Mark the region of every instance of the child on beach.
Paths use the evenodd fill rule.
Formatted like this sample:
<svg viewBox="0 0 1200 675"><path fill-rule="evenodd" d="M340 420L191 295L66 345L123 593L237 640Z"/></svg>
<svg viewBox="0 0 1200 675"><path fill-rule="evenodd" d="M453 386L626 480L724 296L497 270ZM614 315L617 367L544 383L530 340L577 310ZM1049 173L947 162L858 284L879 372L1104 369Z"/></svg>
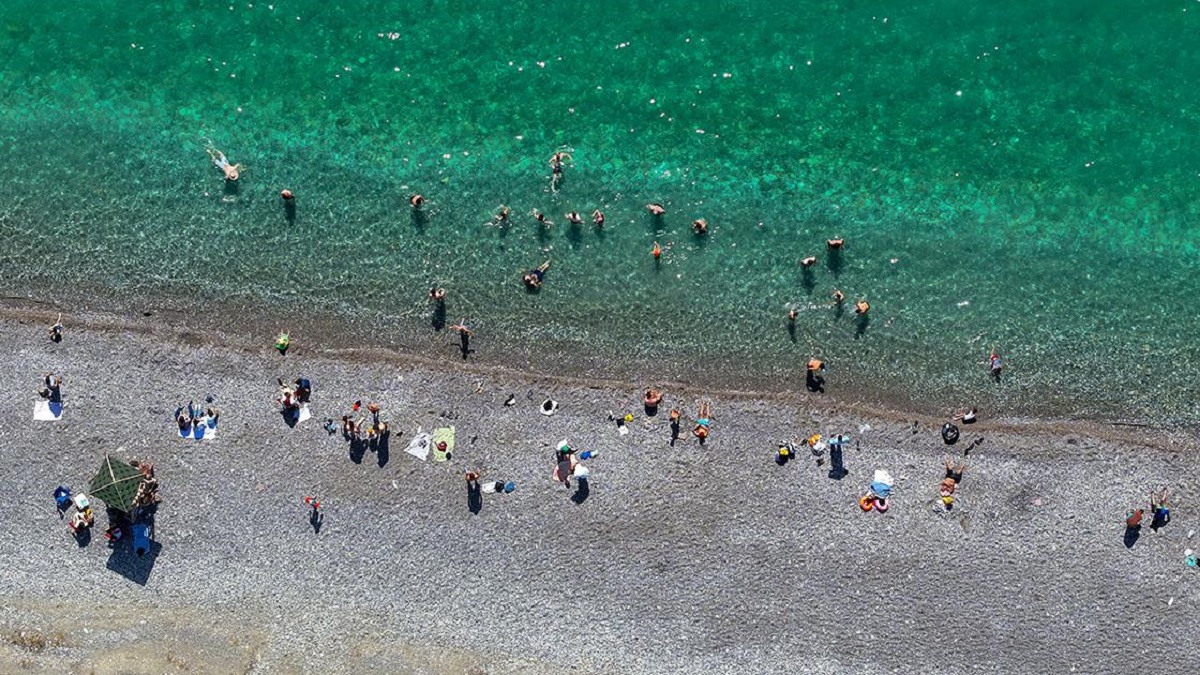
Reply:
<svg viewBox="0 0 1200 675"><path fill-rule="evenodd" d="M61 342L63 335L63 330L64 328L61 322L61 313L59 313L56 323L48 329L49 337L51 341L56 343Z"/></svg>

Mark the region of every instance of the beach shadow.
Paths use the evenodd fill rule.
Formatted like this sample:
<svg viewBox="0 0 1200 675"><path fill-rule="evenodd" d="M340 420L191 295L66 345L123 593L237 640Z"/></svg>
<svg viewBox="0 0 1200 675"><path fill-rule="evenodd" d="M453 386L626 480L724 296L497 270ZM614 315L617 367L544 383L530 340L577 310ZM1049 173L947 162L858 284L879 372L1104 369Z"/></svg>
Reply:
<svg viewBox="0 0 1200 675"><path fill-rule="evenodd" d="M356 464L361 464L368 448L367 443L360 439L351 437L349 440L348 453L350 460Z"/></svg>
<svg viewBox="0 0 1200 675"><path fill-rule="evenodd" d="M134 552L132 541L124 541L119 545L114 547L106 564L106 568L120 575L141 586L145 586L147 583L158 556L162 549L162 545L155 540L151 540L148 549L140 556Z"/></svg>
<svg viewBox="0 0 1200 675"><path fill-rule="evenodd" d="M577 505L581 505L590 497L590 486L587 478L581 478L583 477L577 479L577 485L576 490L570 499Z"/></svg>
<svg viewBox="0 0 1200 675"><path fill-rule="evenodd" d="M1152 517L1150 528L1156 533L1161 528L1165 526L1170 522L1170 518L1169 514L1164 517L1161 513L1155 513Z"/></svg>
<svg viewBox="0 0 1200 675"><path fill-rule="evenodd" d="M855 321L855 329L854 338L859 339L864 335L870 323L869 314L858 314Z"/></svg>
<svg viewBox="0 0 1200 675"><path fill-rule="evenodd" d="M444 329L446 325L446 306L444 301L435 301L431 316L431 325L435 331L440 331Z"/></svg>
<svg viewBox="0 0 1200 675"><path fill-rule="evenodd" d="M238 181L232 180L226 180L224 183L224 187L223 191L224 195L232 197L240 195L240 190Z"/></svg>
<svg viewBox="0 0 1200 675"><path fill-rule="evenodd" d="M681 432L681 426L678 420L673 420L670 424L671 435L670 444L673 447L680 436Z"/></svg>
<svg viewBox="0 0 1200 675"><path fill-rule="evenodd" d="M538 244L544 246L549 241L550 231L550 227L538 222L535 233Z"/></svg>
<svg viewBox="0 0 1200 675"><path fill-rule="evenodd" d="M797 343L796 331L797 333L796 320L788 320L787 325L787 329L789 336L790 341L793 343Z"/></svg>
<svg viewBox="0 0 1200 675"><path fill-rule="evenodd" d="M300 410L299 408L285 408L280 411L280 414L283 420L288 427L294 429L299 422Z"/></svg>
<svg viewBox="0 0 1200 675"><path fill-rule="evenodd" d="M476 350L470 348L469 344L470 342L470 335L467 333L460 333L460 339L458 347L460 351L463 360L467 360L470 354Z"/></svg>
<svg viewBox="0 0 1200 675"><path fill-rule="evenodd" d="M1123 538L1123 542L1126 548L1131 549L1139 539L1141 530L1140 525L1133 527L1126 527Z"/></svg>
<svg viewBox="0 0 1200 675"><path fill-rule="evenodd" d="M477 481L467 481L467 503L469 512L477 516L482 511L482 496L481 487Z"/></svg>
<svg viewBox="0 0 1200 675"><path fill-rule="evenodd" d="M834 307L834 317L835 321L839 320L844 316L845 306L844 302L835 302Z"/></svg>
<svg viewBox="0 0 1200 675"><path fill-rule="evenodd" d="M294 199L284 200L283 204L285 219L288 225L294 225L297 217L297 208Z"/></svg>
<svg viewBox="0 0 1200 675"><path fill-rule="evenodd" d="M566 236L567 239L572 248L577 249L583 244L583 229L581 225L575 224L569 224L567 229Z"/></svg>
<svg viewBox="0 0 1200 675"><path fill-rule="evenodd" d="M801 284L807 294L810 295L813 293L816 284L814 275L810 267L803 267L801 270Z"/></svg>
<svg viewBox="0 0 1200 675"><path fill-rule="evenodd" d="M92 528L88 527L81 527L74 531L73 535L79 548L85 548L90 545L92 538Z"/></svg>
<svg viewBox="0 0 1200 675"><path fill-rule="evenodd" d="M429 215L425 210L418 208L410 208L410 219L413 226L419 231L423 233L429 221Z"/></svg>
<svg viewBox="0 0 1200 675"><path fill-rule="evenodd" d="M317 509L312 509L310 513L309 522L310 525L313 529L314 535L318 535L323 524L323 514Z"/></svg>
<svg viewBox="0 0 1200 675"><path fill-rule="evenodd" d="M644 405L644 414L648 417L655 417L658 412L658 406L650 406Z"/></svg>
<svg viewBox="0 0 1200 675"><path fill-rule="evenodd" d="M835 278L839 276L844 266L844 262L840 248L829 248L826 258L826 264L828 269Z"/></svg>
<svg viewBox="0 0 1200 675"><path fill-rule="evenodd" d="M825 378L819 375L817 375L812 371L807 371L806 378L806 387L810 392L817 393L824 393Z"/></svg>
<svg viewBox="0 0 1200 675"><path fill-rule="evenodd" d="M380 434L369 442L370 449L375 452L377 460L378 467L382 468L386 466L390 458L390 439L391 431L388 429Z"/></svg>
<svg viewBox="0 0 1200 675"><path fill-rule="evenodd" d="M829 454L830 466L828 473L829 478L836 480L840 480L850 473L845 469L843 449L839 446L831 446Z"/></svg>

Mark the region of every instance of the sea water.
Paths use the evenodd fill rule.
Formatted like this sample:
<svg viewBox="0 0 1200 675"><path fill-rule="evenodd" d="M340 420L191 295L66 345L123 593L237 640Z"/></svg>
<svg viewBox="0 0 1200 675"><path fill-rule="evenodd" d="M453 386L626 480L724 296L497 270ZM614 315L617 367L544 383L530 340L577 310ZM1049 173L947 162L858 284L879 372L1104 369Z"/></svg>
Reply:
<svg viewBox="0 0 1200 675"><path fill-rule="evenodd" d="M898 400L929 411L980 404L985 413L1196 422L1197 218L1200 213L1200 3L1034 2L556 2L297 0L228 3L201 1L51 3L7 0L0 7L0 149L7 169L0 185L0 285L6 294L69 306L85 291L133 311L155 297L204 313L231 306L297 308L289 330L302 343L305 313L365 324L383 343L449 360L459 358L426 296L433 285L448 288L447 323L465 318L476 333L470 358L548 373L758 389L803 389L803 363L814 354L828 362L827 390L846 399ZM226 186L205 151L216 148L244 167L238 184ZM519 273L551 260L542 292L526 293ZM558 150L571 154L562 183L553 185L548 158ZM996 348L1006 361L1000 382L989 379L985 359ZM289 221L277 195L285 187L296 193L296 218ZM502 203L512 209L507 227L488 225ZM834 235L847 241L837 260L825 247ZM419 214L406 201L415 192L430 200ZM864 322L852 310L859 298L872 305ZM528 214L544 211L556 225L544 229ZM568 227L563 213L582 212L585 225ZM848 297L840 313L829 298L836 287ZM660 220L644 211L650 201L668 208ZM820 262L806 275L797 262L810 254ZM603 230L589 222L597 207L608 216ZM711 225L702 238L689 227L699 217Z"/></svg>

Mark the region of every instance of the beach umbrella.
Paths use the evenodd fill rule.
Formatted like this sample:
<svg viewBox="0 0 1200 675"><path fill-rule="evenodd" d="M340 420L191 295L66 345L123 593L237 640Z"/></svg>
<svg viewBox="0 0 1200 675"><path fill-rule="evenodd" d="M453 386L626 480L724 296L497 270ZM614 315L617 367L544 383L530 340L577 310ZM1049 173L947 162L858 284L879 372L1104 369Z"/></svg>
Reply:
<svg viewBox="0 0 1200 675"><path fill-rule="evenodd" d="M143 478L141 471L127 462L116 460L106 455L97 474L90 482L89 491L92 496L105 502L109 507L125 512L132 510L137 493Z"/></svg>

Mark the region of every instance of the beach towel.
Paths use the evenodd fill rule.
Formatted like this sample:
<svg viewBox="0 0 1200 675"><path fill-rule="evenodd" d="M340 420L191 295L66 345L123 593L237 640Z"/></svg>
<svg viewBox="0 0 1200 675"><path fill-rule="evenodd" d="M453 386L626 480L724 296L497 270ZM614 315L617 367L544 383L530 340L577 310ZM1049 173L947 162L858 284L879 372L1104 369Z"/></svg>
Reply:
<svg viewBox="0 0 1200 675"><path fill-rule="evenodd" d="M179 429L180 438L199 440L215 440L217 429L217 422L207 417L205 417L188 429Z"/></svg>
<svg viewBox="0 0 1200 675"><path fill-rule="evenodd" d="M59 402L39 401L35 404L34 417L34 421L60 421L63 411L63 403Z"/></svg>
<svg viewBox="0 0 1200 675"><path fill-rule="evenodd" d="M889 473L885 470L876 470L874 474L874 479L871 485L872 492L877 496L885 498L889 496L894 484L893 480Z"/></svg>
<svg viewBox="0 0 1200 675"><path fill-rule="evenodd" d="M304 422L312 417L310 409L308 403L301 405L299 410L297 423Z"/></svg>
<svg viewBox="0 0 1200 675"><path fill-rule="evenodd" d="M432 438L430 434L424 432L418 427L416 433L405 449L405 452L427 462Z"/></svg>
<svg viewBox="0 0 1200 675"><path fill-rule="evenodd" d="M442 462L447 461L454 451L455 427L451 426L435 429L432 436L434 457L435 461ZM438 442L445 442L447 448L443 451L438 449Z"/></svg>

